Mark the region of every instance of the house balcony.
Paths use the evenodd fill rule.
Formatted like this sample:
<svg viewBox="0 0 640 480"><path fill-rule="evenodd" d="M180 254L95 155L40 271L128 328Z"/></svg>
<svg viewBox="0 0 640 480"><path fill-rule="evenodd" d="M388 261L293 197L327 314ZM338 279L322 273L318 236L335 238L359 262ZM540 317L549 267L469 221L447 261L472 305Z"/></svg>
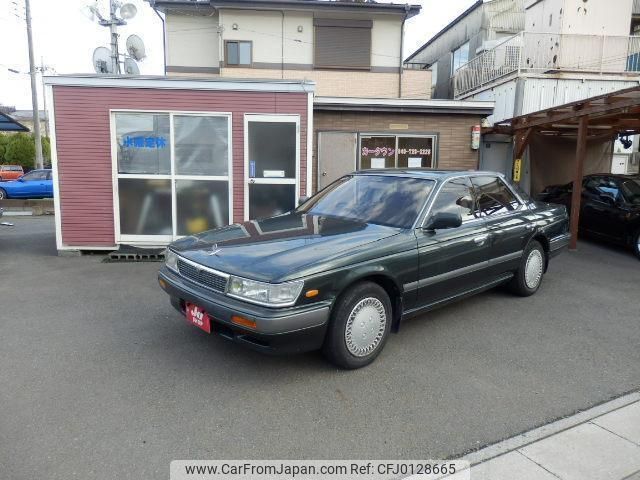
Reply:
<svg viewBox="0 0 640 480"><path fill-rule="evenodd" d="M640 36L607 36L522 32L506 39L494 47L483 52L458 69L452 78L455 98L465 97L502 79L519 75L523 73L582 73L616 75L640 75Z"/></svg>

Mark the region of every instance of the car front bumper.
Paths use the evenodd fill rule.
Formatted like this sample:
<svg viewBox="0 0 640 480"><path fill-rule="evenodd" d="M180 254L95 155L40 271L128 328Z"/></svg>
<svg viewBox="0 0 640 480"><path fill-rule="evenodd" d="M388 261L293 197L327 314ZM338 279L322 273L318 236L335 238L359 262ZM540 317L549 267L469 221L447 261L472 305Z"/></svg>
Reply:
<svg viewBox="0 0 640 480"><path fill-rule="evenodd" d="M566 233L557 236L553 238L549 241L550 247L550 257L554 257L561 253L563 250L569 246L571 235L570 233Z"/></svg>
<svg viewBox="0 0 640 480"><path fill-rule="evenodd" d="M322 346L330 314L330 303L321 301L316 304L283 308L270 308L251 304L199 286L185 279L163 265L158 275L160 285L171 298L171 303L181 314L185 316L185 303L189 302L199 306L207 312L212 321L212 332L256 350L268 353L295 353L316 350ZM256 326L255 331L235 324L230 320L234 314L255 322Z"/></svg>

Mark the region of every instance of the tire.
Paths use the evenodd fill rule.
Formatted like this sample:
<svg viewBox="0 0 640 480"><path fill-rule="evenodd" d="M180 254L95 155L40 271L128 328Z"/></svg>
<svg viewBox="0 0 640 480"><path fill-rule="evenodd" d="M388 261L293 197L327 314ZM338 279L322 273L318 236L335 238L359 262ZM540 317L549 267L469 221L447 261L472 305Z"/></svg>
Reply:
<svg viewBox="0 0 640 480"><path fill-rule="evenodd" d="M640 260L640 229L638 229L635 233L635 234L632 241L632 247L635 254L638 259Z"/></svg>
<svg viewBox="0 0 640 480"><path fill-rule="evenodd" d="M392 321L392 311L390 299L385 290L377 284L372 282L363 282L354 285L344 292L337 301L333 309L328 330L322 350L325 357L332 363L339 367L346 369L357 369L372 363L382 350L388 338Z"/></svg>
<svg viewBox="0 0 640 480"><path fill-rule="evenodd" d="M2 200L7 199L7 195L5 190L0 188L0 200Z"/></svg>
<svg viewBox="0 0 640 480"><path fill-rule="evenodd" d="M546 255L541 243L533 239L524 251L519 268L516 272L514 278L507 284L512 293L524 297L533 295L539 288L542 282L545 268L546 259Z"/></svg>

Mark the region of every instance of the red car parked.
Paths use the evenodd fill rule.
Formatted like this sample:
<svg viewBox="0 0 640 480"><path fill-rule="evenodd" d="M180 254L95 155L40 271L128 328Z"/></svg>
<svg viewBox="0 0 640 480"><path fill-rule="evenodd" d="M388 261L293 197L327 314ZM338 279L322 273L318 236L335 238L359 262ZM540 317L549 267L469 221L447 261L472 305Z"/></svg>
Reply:
<svg viewBox="0 0 640 480"><path fill-rule="evenodd" d="M15 180L24 175L24 172L22 166L16 165L0 165L0 181Z"/></svg>

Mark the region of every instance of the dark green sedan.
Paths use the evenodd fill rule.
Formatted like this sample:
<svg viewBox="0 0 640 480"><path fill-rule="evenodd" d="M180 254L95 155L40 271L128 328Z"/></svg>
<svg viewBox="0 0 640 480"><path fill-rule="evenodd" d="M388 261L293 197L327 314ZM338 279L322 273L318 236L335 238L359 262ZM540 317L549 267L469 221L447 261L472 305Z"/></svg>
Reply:
<svg viewBox="0 0 640 480"><path fill-rule="evenodd" d="M550 259L570 243L566 207L535 202L513 187L500 174L485 172L458 172L423 170L368 170L344 176L287 214L230 226L177 240L166 250L166 262L159 273L159 281L175 308L193 325L264 352L298 352L321 349L330 361L343 368L360 368L372 362L382 350L391 331L397 331L402 320L459 299L505 283L516 295L527 296L537 292Z"/></svg>

